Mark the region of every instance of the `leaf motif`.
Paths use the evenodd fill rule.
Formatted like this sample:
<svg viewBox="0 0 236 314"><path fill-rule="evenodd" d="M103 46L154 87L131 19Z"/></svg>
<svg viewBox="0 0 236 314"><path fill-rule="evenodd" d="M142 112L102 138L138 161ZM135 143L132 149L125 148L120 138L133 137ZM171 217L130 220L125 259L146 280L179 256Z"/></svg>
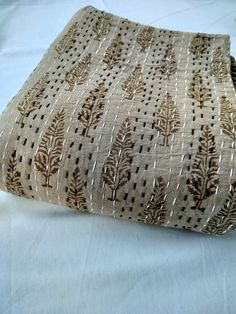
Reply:
<svg viewBox="0 0 236 314"><path fill-rule="evenodd" d="M131 124L129 118L127 117L121 126L118 132L115 140L113 144L110 152L103 166L102 173L102 178L104 182L111 190L111 196L108 200L114 201L114 200L118 201L117 196L117 191L122 187L127 184L130 178L131 172L132 150L133 145L131 131Z"/></svg>
<svg viewBox="0 0 236 314"><path fill-rule="evenodd" d="M203 201L214 194L219 183L218 166L218 156L214 139L210 127L204 125L203 129L199 147L191 168L191 175L188 184L188 189L190 193L194 196L194 201L195 205L191 209L197 209L203 211L205 210L201 206Z"/></svg>
<svg viewBox="0 0 236 314"><path fill-rule="evenodd" d="M189 87L188 94L189 97L196 100L196 101L200 103L198 105L201 109L206 106L205 105L204 103L209 100L211 99L210 89L209 89L203 85L203 80L201 75L200 72L197 72L193 77Z"/></svg>
<svg viewBox="0 0 236 314"><path fill-rule="evenodd" d="M175 106L171 96L168 92L164 98L157 111L155 114L154 125L155 129L160 132L160 133L163 137L163 142L160 146L169 146L168 140L170 135L177 132L179 130L180 126L180 117L176 107Z"/></svg>
<svg viewBox="0 0 236 314"><path fill-rule="evenodd" d="M165 184L164 180L162 176L159 176L156 181L154 186L152 195L151 196L147 206L143 211L141 215L141 219L145 222L152 224L163 224L165 221L166 214L165 199L165 194L164 192L165 188Z"/></svg>
<svg viewBox="0 0 236 314"><path fill-rule="evenodd" d="M220 47L219 47L215 49L212 60L210 64L210 75L214 76L215 77L217 82L220 83L224 82L227 79L228 73L227 63L225 59L222 51Z"/></svg>
<svg viewBox="0 0 236 314"><path fill-rule="evenodd" d="M47 72L42 78L38 80L32 88L27 92L22 101L17 105L17 109L20 113L20 117L19 121L16 122L18 123L23 123L25 117L32 112L36 110L39 106L43 98L45 87L46 89L47 82L49 78L49 73Z"/></svg>
<svg viewBox="0 0 236 314"><path fill-rule="evenodd" d="M124 82L122 85L122 89L126 92L127 92L129 96L128 97L127 99L132 100L134 99L136 94L141 93L144 89L144 83L142 79L142 69L140 64L138 64L133 71Z"/></svg>
<svg viewBox="0 0 236 314"><path fill-rule="evenodd" d="M63 107L61 110L56 113L51 123L42 137L41 141L38 148L36 155L34 157L34 161L37 169L45 178L45 182L41 185L44 187L48 187L52 188L49 182L50 177L54 174L58 172L61 160L60 158L62 152L64 137L64 127L65 111Z"/></svg>
<svg viewBox="0 0 236 314"><path fill-rule="evenodd" d="M202 35L198 34L194 36L191 42L189 49L189 51L195 55L196 59L198 59L207 52L208 44L208 39L210 38Z"/></svg>
<svg viewBox="0 0 236 314"><path fill-rule="evenodd" d="M236 90L236 62L235 58L231 56L231 76L233 83L233 84Z"/></svg>
<svg viewBox="0 0 236 314"><path fill-rule="evenodd" d="M100 16L99 16L97 21L93 27L93 31L96 33L95 40L101 41L101 37L105 36L110 30L111 27L112 15L108 13L104 13Z"/></svg>
<svg viewBox="0 0 236 314"><path fill-rule="evenodd" d="M82 134L84 136L89 137L89 135L88 134L91 126L95 126L98 124L102 117L104 109L105 103L104 99L105 95L105 87L103 82L102 81L94 90L90 91L89 95L86 99L82 106L82 108L78 115L78 119L84 126L84 130Z"/></svg>
<svg viewBox="0 0 236 314"><path fill-rule="evenodd" d="M154 41L156 37L155 32L155 28L151 27L145 27L141 32L139 36L137 37L137 41L140 46L141 46L141 51L139 52L145 52L145 51Z"/></svg>
<svg viewBox="0 0 236 314"><path fill-rule="evenodd" d="M221 107L220 116L221 127L224 134L225 134L231 138L233 140L231 148L236 148L236 107L234 107L227 97L223 96L222 96L220 100Z"/></svg>
<svg viewBox="0 0 236 314"><path fill-rule="evenodd" d="M123 43L122 41L121 34L118 34L115 39L113 39L110 45L106 50L106 52L103 59L103 62L107 64L107 69L110 70L114 65L119 64L122 58L122 47Z"/></svg>
<svg viewBox="0 0 236 314"><path fill-rule="evenodd" d="M78 27L78 23L76 22L71 26L67 32L62 38L55 46L55 49L57 53L57 56L58 58L70 48L70 46L73 46L74 42L75 44L76 38Z"/></svg>
<svg viewBox="0 0 236 314"><path fill-rule="evenodd" d="M65 80L68 83L69 87L67 90L72 91L75 85L82 85L88 78L89 74L89 70L91 62L92 56L90 52L88 55L83 58L81 62L80 62L75 66L68 72L66 73Z"/></svg>
<svg viewBox="0 0 236 314"><path fill-rule="evenodd" d="M216 214L211 217L205 228L201 231L208 233L220 234L224 234L227 230L232 229L236 224L236 180L232 185L225 202L223 208Z"/></svg>
<svg viewBox="0 0 236 314"><path fill-rule="evenodd" d="M167 80L169 80L171 75L175 74L177 69L176 57L175 59L174 49L172 45L169 45L169 46L166 50L165 54L160 62L160 66L159 67L160 71L163 75L163 78Z"/></svg>
<svg viewBox="0 0 236 314"><path fill-rule="evenodd" d="M86 199L85 198L83 190L84 188L84 184L82 181L79 168L77 166L72 175L72 176L68 190L67 199L67 203L69 207L75 208L83 212L87 211Z"/></svg>
<svg viewBox="0 0 236 314"><path fill-rule="evenodd" d="M20 173L17 169L17 162L15 152L9 159L7 167L6 178L6 190L11 193L20 196L26 196L21 181Z"/></svg>

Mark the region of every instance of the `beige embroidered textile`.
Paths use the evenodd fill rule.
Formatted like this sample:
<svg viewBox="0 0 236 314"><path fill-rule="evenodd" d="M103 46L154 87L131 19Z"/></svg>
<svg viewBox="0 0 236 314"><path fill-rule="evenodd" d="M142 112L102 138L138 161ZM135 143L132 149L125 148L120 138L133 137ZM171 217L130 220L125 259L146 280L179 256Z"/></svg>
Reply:
<svg viewBox="0 0 236 314"><path fill-rule="evenodd" d="M72 207L80 211L107 215L147 223L192 230L207 233L222 234L233 228L236 223L236 98L231 71L235 61L230 57L229 36L223 35L188 33L159 29L139 24L87 6L75 14L63 31L52 44L41 61L21 89L8 105L0 119L0 163L0 185L1 189L17 195Z"/></svg>

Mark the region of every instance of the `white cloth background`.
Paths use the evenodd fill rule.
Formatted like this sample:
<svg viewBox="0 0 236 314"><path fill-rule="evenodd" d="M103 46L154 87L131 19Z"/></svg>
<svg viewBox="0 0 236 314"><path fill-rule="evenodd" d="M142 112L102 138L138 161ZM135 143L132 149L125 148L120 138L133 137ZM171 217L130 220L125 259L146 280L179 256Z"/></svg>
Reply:
<svg viewBox="0 0 236 314"><path fill-rule="evenodd" d="M222 237L207 236L190 232L162 228L88 214L79 214L73 210L29 200L18 198L0 191L0 313L29 314L111 314L221 314L236 313L236 234L229 234ZM37 64L50 44L76 11L87 4L139 22L159 27L184 31L226 33L231 36L232 47L231 51L236 57L236 0L178 0L115 1L107 0L80 1L72 0L43 0L19 1L0 0L0 111L10 101Z"/></svg>

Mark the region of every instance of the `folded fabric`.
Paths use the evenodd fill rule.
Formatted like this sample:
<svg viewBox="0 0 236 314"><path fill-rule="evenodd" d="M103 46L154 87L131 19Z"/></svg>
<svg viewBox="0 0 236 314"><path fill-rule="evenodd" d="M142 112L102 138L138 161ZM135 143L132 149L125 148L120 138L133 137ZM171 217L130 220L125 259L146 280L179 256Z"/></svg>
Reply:
<svg viewBox="0 0 236 314"><path fill-rule="evenodd" d="M0 119L0 159L1 163L0 188L16 195L59 204L86 212L101 214L147 223L192 230L205 233L222 234L235 227L236 215L236 98L231 69L235 69L234 59L230 58L229 37L224 35L179 32L145 26L90 7L86 7L76 13L48 50L41 61L21 89L8 105Z"/></svg>

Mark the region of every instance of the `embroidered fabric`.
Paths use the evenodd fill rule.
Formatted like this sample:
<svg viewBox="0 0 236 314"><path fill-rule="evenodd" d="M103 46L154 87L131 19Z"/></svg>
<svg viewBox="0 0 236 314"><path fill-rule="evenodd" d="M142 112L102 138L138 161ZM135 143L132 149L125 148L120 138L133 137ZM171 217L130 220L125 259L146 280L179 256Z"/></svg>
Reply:
<svg viewBox="0 0 236 314"><path fill-rule="evenodd" d="M235 172L236 125L235 92L233 85L234 63L229 53L229 35L179 32L142 25L91 7L86 7L75 14L66 27L50 47L33 73L2 115L0 126L1 138L0 145L2 149L0 185L2 189L17 195L72 207L79 210L147 223L196 231L206 233L223 234L235 226L236 181Z"/></svg>

